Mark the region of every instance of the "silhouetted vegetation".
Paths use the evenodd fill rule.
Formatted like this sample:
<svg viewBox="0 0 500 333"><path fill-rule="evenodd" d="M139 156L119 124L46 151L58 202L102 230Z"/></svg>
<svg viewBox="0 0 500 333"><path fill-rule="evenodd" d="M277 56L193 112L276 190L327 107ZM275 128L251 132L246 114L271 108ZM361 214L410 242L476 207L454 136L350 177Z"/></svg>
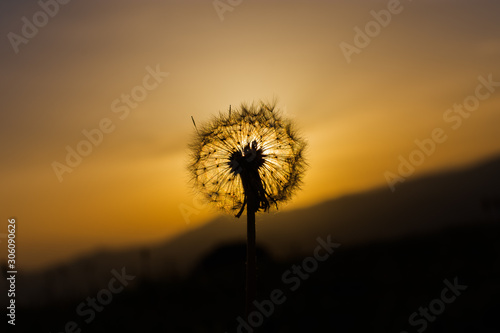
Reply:
<svg viewBox="0 0 500 333"><path fill-rule="evenodd" d="M243 105L237 110L229 110L227 114L222 113L200 129L196 128L196 135L191 145L191 161L189 168L194 184L207 200L220 209L234 213L238 219L246 208L247 226L246 285L246 314L252 310L256 292L256 245L255 214L259 211L268 212L273 206L278 208L278 204L287 201L299 187L304 174L305 162L303 154L307 143L295 132L291 121L283 117L275 104L268 104L261 102L257 105Z"/></svg>
<svg viewBox="0 0 500 333"><path fill-rule="evenodd" d="M321 330L331 332L417 332L408 322L408 316L440 295L444 279L452 280L456 277L469 288L453 303L448 305L443 313L428 325L426 332L474 332L491 333L500 331L497 315L500 308L500 226L491 226L459 228L419 237L351 248L347 246L340 248L294 291L286 291L287 302L277 307L261 328L261 332L317 332ZM224 245L202 259L189 276L182 280L138 282L134 287L117 296L90 324L79 322L83 332L236 332L236 319L243 311L244 264L245 244ZM51 331L60 333L67 321L80 319L74 312L81 299L73 303L49 305L42 308L23 308L17 326L19 332ZM258 253L259 271L266 271L259 278L258 301L266 299L271 290L278 288L286 289L281 275L294 264L300 263L301 257L282 262L273 260L263 248Z"/></svg>

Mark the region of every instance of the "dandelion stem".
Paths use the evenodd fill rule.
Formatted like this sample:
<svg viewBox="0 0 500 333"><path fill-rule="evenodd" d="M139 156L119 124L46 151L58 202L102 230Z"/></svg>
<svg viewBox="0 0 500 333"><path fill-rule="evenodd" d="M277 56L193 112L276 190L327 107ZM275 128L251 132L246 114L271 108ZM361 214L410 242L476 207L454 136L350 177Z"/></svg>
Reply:
<svg viewBox="0 0 500 333"><path fill-rule="evenodd" d="M253 302L256 298L256 240L255 217L255 213L258 208L258 202L255 195L253 193L249 193L247 207L247 252L246 275L246 299L245 312L247 317L252 312L254 307Z"/></svg>

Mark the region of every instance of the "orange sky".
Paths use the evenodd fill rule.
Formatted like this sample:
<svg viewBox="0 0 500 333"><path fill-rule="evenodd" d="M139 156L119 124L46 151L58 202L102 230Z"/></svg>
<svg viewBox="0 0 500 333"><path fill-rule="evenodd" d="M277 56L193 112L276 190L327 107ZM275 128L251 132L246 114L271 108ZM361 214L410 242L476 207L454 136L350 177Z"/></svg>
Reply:
<svg viewBox="0 0 500 333"><path fill-rule="evenodd" d="M429 138L433 129L442 127L448 138L411 176L476 161L500 152L498 125L500 118L500 92L493 91L455 131L442 117L448 109L475 93L479 75L500 82L500 41L499 4L494 1L402 1L386 27L381 27L368 45L346 59L340 46L342 42L355 45L355 27L363 28L375 17L369 12L387 9L389 1L244 1L219 16L211 1L70 1L38 28L37 34L16 45L10 32L22 37L25 16L31 23L41 8L35 1L5 1L0 6L2 42L0 51L1 67L2 111L0 115L2 156L0 200L5 227L9 216L18 218L18 264L30 270L98 248L113 248L162 240L206 222L215 212L194 202L195 196L187 184L187 144L193 131L190 115L200 124L232 104L277 98L286 115L293 118L309 142L308 159L310 166L301 191L287 209L306 205L377 186L387 186L384 172L397 172L400 155L407 157L416 147L414 141ZM81 131L97 129L104 118L112 128L72 172L57 176L53 163L65 164L67 145L74 150L85 137ZM196 207L187 224L179 208ZM122 97L134 93L142 100L128 106ZM156 79L146 76L157 69L161 73Z"/></svg>

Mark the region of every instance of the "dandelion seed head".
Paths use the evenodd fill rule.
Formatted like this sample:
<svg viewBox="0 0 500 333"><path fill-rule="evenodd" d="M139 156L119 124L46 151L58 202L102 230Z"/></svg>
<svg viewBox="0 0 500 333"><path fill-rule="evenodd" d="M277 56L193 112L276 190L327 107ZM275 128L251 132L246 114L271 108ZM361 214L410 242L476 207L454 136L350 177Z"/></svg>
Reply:
<svg viewBox="0 0 500 333"><path fill-rule="evenodd" d="M191 157L189 168L194 185L208 201L212 202L220 209L232 213L240 210L245 206L247 193L257 193L259 198L258 209L266 211L271 207L278 207L278 204L289 200L295 191L299 188L306 164L303 156L306 143L295 131L291 122L283 117L273 104L261 104L248 106L244 105L238 110L220 114L198 130L191 144Z"/></svg>

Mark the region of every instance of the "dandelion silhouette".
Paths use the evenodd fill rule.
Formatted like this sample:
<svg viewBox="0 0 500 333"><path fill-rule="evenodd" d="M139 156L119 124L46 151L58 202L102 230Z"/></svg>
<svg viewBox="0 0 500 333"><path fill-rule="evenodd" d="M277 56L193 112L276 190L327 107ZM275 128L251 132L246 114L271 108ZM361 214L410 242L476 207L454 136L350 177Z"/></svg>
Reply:
<svg viewBox="0 0 500 333"><path fill-rule="evenodd" d="M195 186L207 200L222 210L234 214L238 219L246 208L247 216L247 257L246 280L246 310L247 314L251 311L255 297L255 213L259 211L267 212L290 199L294 192L299 188L306 164L303 155L306 144L304 140L298 136L291 121L283 118L275 105L261 102L257 105L246 106L242 104L241 109L221 114L201 128L196 127L196 135L191 145L191 162L189 167Z"/></svg>

